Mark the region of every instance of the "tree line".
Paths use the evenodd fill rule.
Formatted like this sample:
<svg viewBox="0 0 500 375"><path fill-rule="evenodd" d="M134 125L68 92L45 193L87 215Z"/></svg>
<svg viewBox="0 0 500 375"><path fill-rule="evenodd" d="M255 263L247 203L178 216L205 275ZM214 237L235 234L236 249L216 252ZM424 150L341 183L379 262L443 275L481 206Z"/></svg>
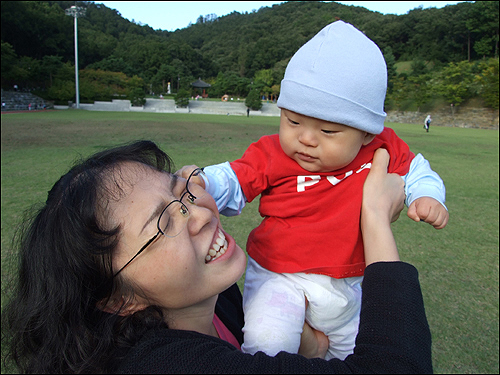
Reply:
<svg viewBox="0 0 500 375"><path fill-rule="evenodd" d="M194 94L190 83L200 78L213 86L207 90L210 96L219 97L225 94L245 97L254 89L261 96L279 95L280 83L289 59L308 40L327 24L340 19L360 29L381 48L387 61L389 76L387 107L400 107L409 101L421 106L436 96L456 105L475 97L481 98L485 105L498 108L498 67L499 1L462 2L439 9L416 8L403 15L385 15L355 6L348 6L333 2L292 1L244 13L234 12L221 18L214 14L201 15L195 23L173 32L158 30L123 18L118 11L94 2L75 2L78 6L86 9L85 15L78 20L80 95L82 101L107 100L114 97L140 98L146 94L165 94L169 83L174 94L182 89ZM76 4L72 1L1 1L1 83L3 89L12 89L14 84L23 89L33 91L46 99L60 101L74 100L74 50L73 17L65 16L65 10ZM403 73L397 71L397 65L411 60L410 70ZM176 14L165 14L166 20L175 18Z"/></svg>

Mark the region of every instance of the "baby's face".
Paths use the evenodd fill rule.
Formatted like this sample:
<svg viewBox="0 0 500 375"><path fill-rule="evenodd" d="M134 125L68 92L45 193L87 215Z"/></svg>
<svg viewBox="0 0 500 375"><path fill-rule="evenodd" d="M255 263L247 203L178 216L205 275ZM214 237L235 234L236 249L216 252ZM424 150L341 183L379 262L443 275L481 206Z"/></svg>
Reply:
<svg viewBox="0 0 500 375"><path fill-rule="evenodd" d="M285 153L307 171L318 173L338 170L350 164L357 155L361 147L371 142L375 136L366 132L347 126L302 115L282 108L281 115L279 135L281 147Z"/></svg>

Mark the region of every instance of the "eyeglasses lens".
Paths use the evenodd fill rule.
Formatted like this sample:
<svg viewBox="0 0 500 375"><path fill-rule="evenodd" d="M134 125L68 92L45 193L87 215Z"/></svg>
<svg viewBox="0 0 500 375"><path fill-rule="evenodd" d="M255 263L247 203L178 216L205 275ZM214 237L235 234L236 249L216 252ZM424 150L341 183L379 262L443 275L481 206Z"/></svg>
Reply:
<svg viewBox="0 0 500 375"><path fill-rule="evenodd" d="M171 203L160 216L158 224L158 230L159 228L166 237L175 237L183 230L187 223L189 215L188 204L195 204L195 200L200 198L205 192L200 186L191 181L192 177L196 177L203 173L202 169L197 169L190 176L186 184L186 190L179 200L172 201Z"/></svg>

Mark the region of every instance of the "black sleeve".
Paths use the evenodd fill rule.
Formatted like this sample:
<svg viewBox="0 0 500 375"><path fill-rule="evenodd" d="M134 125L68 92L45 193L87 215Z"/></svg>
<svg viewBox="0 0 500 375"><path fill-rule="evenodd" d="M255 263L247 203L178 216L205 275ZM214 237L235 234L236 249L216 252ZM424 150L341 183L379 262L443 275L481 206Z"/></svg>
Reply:
<svg viewBox="0 0 500 375"><path fill-rule="evenodd" d="M356 340L354 355L350 358L346 358L347 362L355 361L356 366L376 372L411 373L432 373L431 335L425 312L423 300L419 282L417 270L409 264L401 262L379 262L366 267L364 280L362 286L362 300L359 331Z"/></svg>
<svg viewBox="0 0 500 375"><path fill-rule="evenodd" d="M165 330L152 332L132 349L120 369L124 373L260 373L365 373L370 372L393 373L432 373L431 348L431 336L426 318L417 270L411 265L401 262L374 263L367 267L365 273L359 331L354 352L343 361L336 359L328 361L317 359L307 359L299 355L282 352L274 357L270 357L260 352L254 355L244 354L229 344L219 339L188 331Z"/></svg>
<svg viewBox="0 0 500 375"><path fill-rule="evenodd" d="M243 342L243 335L242 330L244 323L244 318L242 306L242 296L237 284L233 284L232 286L222 293L219 296L215 310L215 312L224 324L233 334L241 346Z"/></svg>

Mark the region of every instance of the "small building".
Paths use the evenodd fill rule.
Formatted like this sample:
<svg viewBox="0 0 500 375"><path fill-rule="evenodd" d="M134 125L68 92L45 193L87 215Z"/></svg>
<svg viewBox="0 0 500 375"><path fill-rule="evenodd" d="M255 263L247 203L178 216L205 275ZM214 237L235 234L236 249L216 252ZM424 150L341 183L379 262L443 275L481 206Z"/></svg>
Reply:
<svg viewBox="0 0 500 375"><path fill-rule="evenodd" d="M211 87L211 85L201 80L201 78L198 79L198 80L190 84L196 89L197 88L202 89L202 95L200 95L204 98L206 98L209 96L207 95L205 89L209 87Z"/></svg>

